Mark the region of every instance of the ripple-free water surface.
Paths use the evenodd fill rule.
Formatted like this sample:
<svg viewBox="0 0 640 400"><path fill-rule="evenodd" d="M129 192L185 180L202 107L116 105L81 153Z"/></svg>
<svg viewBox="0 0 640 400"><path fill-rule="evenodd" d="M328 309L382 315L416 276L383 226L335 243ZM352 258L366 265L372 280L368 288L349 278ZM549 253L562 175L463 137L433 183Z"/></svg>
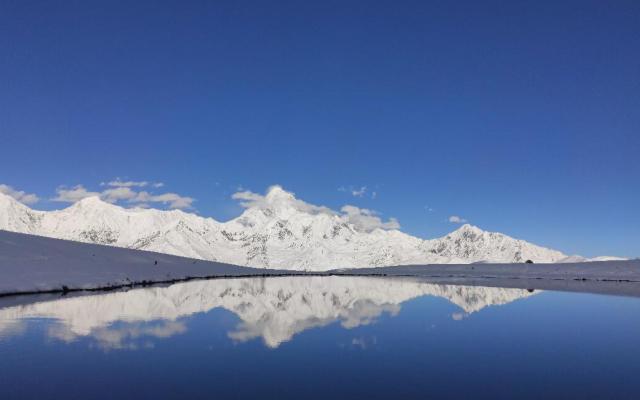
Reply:
<svg viewBox="0 0 640 400"><path fill-rule="evenodd" d="M637 398L640 391L640 298L469 286L443 285L404 279L329 277L285 277L200 281L79 297L3 299L0 308L0 398L280 398L568 398Z"/></svg>

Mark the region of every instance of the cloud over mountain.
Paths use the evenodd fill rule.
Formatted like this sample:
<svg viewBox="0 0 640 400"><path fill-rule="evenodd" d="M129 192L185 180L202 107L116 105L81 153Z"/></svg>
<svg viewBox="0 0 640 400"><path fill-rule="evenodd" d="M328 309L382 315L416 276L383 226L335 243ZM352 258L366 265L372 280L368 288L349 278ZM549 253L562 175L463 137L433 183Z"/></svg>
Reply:
<svg viewBox="0 0 640 400"><path fill-rule="evenodd" d="M253 208L263 209L273 207L280 207L291 208L303 213L316 214L324 214L330 216L336 216L342 219L345 223L352 224L357 230L365 232L370 232L376 229L390 230L401 228L398 222L395 218L391 218L387 221L383 221L377 212L367 209L361 208L351 205L346 205L341 208L339 212L324 206L317 206L295 198L295 194L287 192L279 185L274 185L268 189L265 195L258 194L250 191L241 191L233 194L232 198L240 201L241 206L248 209Z"/></svg>
<svg viewBox="0 0 640 400"><path fill-rule="evenodd" d="M105 186L108 188L101 191L89 191L82 185L77 185L70 188L69 187L61 186L56 189L57 196L50 200L60 202L73 203L89 197L99 197L103 200L109 203L114 203L123 202L137 206L148 207L150 203L157 203L165 205L172 209L191 209L195 199L188 196L182 196L176 193L171 192L156 194L145 190L137 191L140 188L149 186L153 188L160 188L165 185L162 183L150 183L146 181L121 181L118 179L107 183L101 183L100 186Z"/></svg>
<svg viewBox="0 0 640 400"><path fill-rule="evenodd" d="M461 224L467 222L467 220L461 217L456 215L453 215L448 218L448 222Z"/></svg>
<svg viewBox="0 0 640 400"><path fill-rule="evenodd" d="M29 194L23 191L17 190L10 186L4 184L0 184L0 193L7 195L24 204L28 205L37 203L39 200L38 196L34 194Z"/></svg>

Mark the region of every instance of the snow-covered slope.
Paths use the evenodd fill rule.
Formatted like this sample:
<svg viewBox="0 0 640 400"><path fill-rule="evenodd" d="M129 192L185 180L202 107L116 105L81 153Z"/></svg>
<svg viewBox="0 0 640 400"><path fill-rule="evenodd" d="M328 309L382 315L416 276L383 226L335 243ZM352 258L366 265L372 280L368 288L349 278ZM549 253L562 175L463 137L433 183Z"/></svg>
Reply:
<svg viewBox="0 0 640 400"><path fill-rule="evenodd" d="M267 346L276 347L302 331L339 321L347 329L368 324L384 313L397 314L401 303L420 296L433 296L447 299L468 315L489 306L506 304L531 295L528 290L431 284L407 279L388 279L365 277L280 277L198 281L169 286L63 299L0 309L0 337L3 332L19 331L20 322L29 318L55 318L60 324L48 332L54 337L68 342L83 336L93 336L102 347L113 348L127 347L126 341L132 339L132 332L147 336L165 337L184 332L186 327L181 318L220 307L235 313L241 321L228 335L232 340L241 342L261 337ZM153 321L165 321L163 326L142 324Z"/></svg>
<svg viewBox="0 0 640 400"><path fill-rule="evenodd" d="M53 291L107 288L154 282L162 282L201 278L213 278L291 274L291 271L256 268L193 259L166 254L51 238L0 230L0 296L9 294Z"/></svg>
<svg viewBox="0 0 640 400"><path fill-rule="evenodd" d="M257 267L317 271L339 268L352 268L409 264L490 262L499 263L523 262L530 259L535 262L557 262L567 257L560 252L541 247L497 233L483 231L468 224L444 237L425 241L398 231L378 228L371 230L366 229L341 214L297 200L292 194L276 186L271 189L260 203L248 208L241 216L227 222L221 222L180 211L165 211L154 209L127 209L103 201L96 197L86 198L63 210L46 212L33 210L0 193L0 229L57 238L158 252L207 260Z"/></svg>

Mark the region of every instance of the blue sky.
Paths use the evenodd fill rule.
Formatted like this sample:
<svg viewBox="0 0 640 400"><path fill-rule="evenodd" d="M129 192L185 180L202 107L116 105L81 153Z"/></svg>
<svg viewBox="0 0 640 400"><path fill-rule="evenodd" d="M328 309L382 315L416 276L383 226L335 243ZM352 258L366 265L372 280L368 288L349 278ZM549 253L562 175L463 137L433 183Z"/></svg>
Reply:
<svg viewBox="0 0 640 400"><path fill-rule="evenodd" d="M201 214L225 221L242 210L230 197L239 187L261 192L278 183L308 202L337 208L347 203L379 211L384 218L397 217L404 231L423 237L439 236L457 227L447 219L456 215L484 229L499 231L574 254L640 256L640 5L637 1L477 2L376 1L270 2L116 2L69 1L63 2L3 1L0 12L0 183L40 196L33 208L59 208L63 204L51 201L60 185L82 185L91 192L105 189L98 184L116 179L165 183L155 194L170 192L196 199L192 206ZM362 197L352 194L366 186Z"/></svg>

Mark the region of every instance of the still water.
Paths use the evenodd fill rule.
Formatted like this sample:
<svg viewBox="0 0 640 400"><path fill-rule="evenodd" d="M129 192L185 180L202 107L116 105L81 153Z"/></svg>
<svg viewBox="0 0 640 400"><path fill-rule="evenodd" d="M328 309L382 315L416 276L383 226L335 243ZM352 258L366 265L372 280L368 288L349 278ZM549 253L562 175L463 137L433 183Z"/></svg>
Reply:
<svg viewBox="0 0 640 400"><path fill-rule="evenodd" d="M398 398L638 398L640 394L640 298L502 288L434 284L414 280L358 277L282 277L197 281L166 286L74 297L1 299L0 306L0 398L248 398Z"/></svg>

